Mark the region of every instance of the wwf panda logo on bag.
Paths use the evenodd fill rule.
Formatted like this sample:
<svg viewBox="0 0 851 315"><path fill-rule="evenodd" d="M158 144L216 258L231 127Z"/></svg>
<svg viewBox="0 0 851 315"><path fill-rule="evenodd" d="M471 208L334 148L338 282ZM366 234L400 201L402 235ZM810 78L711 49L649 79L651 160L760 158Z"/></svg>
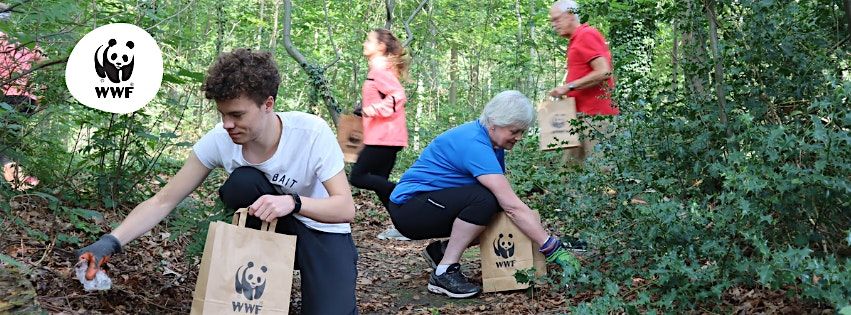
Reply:
<svg viewBox="0 0 851 315"><path fill-rule="evenodd" d="M236 272L235 277L235 289L238 294L242 294L247 300L253 300L261 298L265 290L267 278L265 273L269 270L266 266L262 266L256 269L254 262L248 262L246 266L240 266Z"/></svg>
<svg viewBox="0 0 851 315"><path fill-rule="evenodd" d="M497 239L494 240L493 247L496 255L501 257L507 259L514 255L515 246L513 238L513 235L509 232L506 237L504 234L500 233Z"/></svg>

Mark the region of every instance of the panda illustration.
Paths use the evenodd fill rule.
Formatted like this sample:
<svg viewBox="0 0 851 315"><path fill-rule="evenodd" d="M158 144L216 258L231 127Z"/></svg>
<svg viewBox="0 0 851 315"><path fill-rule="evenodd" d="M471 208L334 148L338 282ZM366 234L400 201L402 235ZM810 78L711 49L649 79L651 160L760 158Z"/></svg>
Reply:
<svg viewBox="0 0 851 315"><path fill-rule="evenodd" d="M115 39L110 39L106 48L102 45L96 50L94 58L96 71L99 77L104 78L108 77L111 82L118 83L129 79L133 71L135 58L132 50L135 45L132 41L128 41L123 45L119 45ZM104 48L102 53L101 48Z"/></svg>
<svg viewBox="0 0 851 315"><path fill-rule="evenodd" d="M495 253L499 256L505 259L513 256L515 248L513 238L513 234L509 233L506 238L501 232L496 240L495 238L493 245Z"/></svg>
<svg viewBox="0 0 851 315"><path fill-rule="evenodd" d="M236 292L244 295L249 300L259 299L262 295L265 289L266 283L266 278L265 274L267 271L267 266L262 266L259 268L254 268L254 262L248 262L247 267L240 266L235 275L235 282Z"/></svg>
<svg viewBox="0 0 851 315"><path fill-rule="evenodd" d="M568 121L567 119L567 115L562 113L558 113L553 115L550 122L552 127L559 129L564 128Z"/></svg>

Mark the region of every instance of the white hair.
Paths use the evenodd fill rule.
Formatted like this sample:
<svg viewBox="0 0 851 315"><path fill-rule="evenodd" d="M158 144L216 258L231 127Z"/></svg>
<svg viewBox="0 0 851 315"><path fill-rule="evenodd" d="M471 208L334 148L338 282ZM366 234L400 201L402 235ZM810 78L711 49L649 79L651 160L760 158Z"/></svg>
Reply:
<svg viewBox="0 0 851 315"><path fill-rule="evenodd" d="M557 0L552 6L558 10L558 11L563 13L568 11L570 9L578 10L579 8L579 4L572 0ZM574 13L576 14L574 14L577 20L577 22L581 22L581 20L579 14Z"/></svg>
<svg viewBox="0 0 851 315"><path fill-rule="evenodd" d="M524 95L520 92L515 90L507 90L499 93L488 102L483 110L479 119L480 123L488 127L499 127L514 126L527 129L532 125L535 115L531 101Z"/></svg>

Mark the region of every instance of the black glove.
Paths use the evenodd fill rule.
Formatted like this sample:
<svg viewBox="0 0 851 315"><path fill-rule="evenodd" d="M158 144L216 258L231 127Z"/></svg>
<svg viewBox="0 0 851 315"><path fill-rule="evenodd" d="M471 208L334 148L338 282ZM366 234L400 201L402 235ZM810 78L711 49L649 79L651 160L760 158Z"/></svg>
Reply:
<svg viewBox="0 0 851 315"><path fill-rule="evenodd" d="M86 260L88 263L86 274L86 280L93 280L98 270L102 268L112 254L117 253L121 251L121 245L118 239L114 236L110 234L104 234L99 240L92 244L76 251L76 253L80 260Z"/></svg>

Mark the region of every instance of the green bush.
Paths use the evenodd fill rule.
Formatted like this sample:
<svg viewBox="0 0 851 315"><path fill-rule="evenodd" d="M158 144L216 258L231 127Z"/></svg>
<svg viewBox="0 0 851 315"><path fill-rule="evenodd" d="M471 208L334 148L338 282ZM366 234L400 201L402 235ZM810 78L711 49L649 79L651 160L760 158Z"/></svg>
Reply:
<svg viewBox="0 0 851 315"><path fill-rule="evenodd" d="M574 308L581 313L646 310L679 311L719 304L728 289L739 286L786 290L788 294L841 309L851 301L851 234L851 120L847 108L851 94L851 81L847 70L848 46L830 47L842 38L832 32L833 15L825 10L826 3L747 2L713 5L718 19L719 54L715 57L708 12L702 3L688 2L666 5L654 13L640 10L610 21L613 35L609 39L615 56L618 81L616 99L623 113L612 122L619 127L615 135L598 146L604 156L590 159L582 169L563 167L557 153L535 154L531 145L524 146L511 161L513 184L549 217L555 219L563 234L577 234L588 239L595 251L570 292L600 291L601 295ZM670 66L671 59L655 59L639 52L672 48L676 36L678 48L676 69ZM677 27L633 23L639 16L671 19ZM620 9L600 3L597 10L612 13ZM717 62L724 63L719 82ZM642 278L643 284L633 284L633 278Z"/></svg>

